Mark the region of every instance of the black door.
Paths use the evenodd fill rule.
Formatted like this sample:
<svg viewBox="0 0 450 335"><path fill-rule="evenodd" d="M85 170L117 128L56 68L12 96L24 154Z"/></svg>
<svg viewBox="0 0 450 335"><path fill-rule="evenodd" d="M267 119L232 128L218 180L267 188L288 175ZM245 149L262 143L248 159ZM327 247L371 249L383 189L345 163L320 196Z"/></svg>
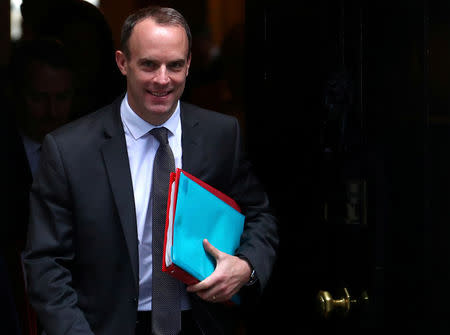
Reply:
<svg viewBox="0 0 450 335"><path fill-rule="evenodd" d="M431 162L431 146L432 86L430 49L434 23L448 7L445 2L411 1L263 1L248 0L246 7L246 44L247 134L249 150L260 177L266 185L280 220L281 243L279 260L272 280L261 306L254 314L255 333L285 330L313 333L367 329L381 329L393 325L416 329L427 325L432 313L428 313L430 301L427 294L432 275L429 263L432 240L431 217L431 179L436 178ZM448 43L450 36L446 34L441 47ZM447 128L443 127L442 136L448 139Z"/></svg>

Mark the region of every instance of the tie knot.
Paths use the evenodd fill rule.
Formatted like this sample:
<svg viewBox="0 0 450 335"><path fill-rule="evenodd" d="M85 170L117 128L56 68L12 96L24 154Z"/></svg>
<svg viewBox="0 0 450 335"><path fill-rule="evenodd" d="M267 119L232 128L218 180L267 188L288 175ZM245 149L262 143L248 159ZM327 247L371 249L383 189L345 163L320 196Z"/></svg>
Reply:
<svg viewBox="0 0 450 335"><path fill-rule="evenodd" d="M161 144L168 144L168 132L167 128L163 127L159 127L161 128L153 128L150 132L159 142Z"/></svg>

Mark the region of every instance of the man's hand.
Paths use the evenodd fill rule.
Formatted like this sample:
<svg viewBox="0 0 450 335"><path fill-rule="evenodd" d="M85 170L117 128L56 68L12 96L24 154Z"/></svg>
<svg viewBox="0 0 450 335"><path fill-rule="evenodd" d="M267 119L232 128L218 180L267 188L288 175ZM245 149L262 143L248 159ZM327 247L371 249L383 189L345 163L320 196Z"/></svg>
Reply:
<svg viewBox="0 0 450 335"><path fill-rule="evenodd" d="M238 257L227 254L217 249L205 239L203 241L203 245L206 251L216 259L216 267L213 273L202 281L196 284L187 287L188 292L196 293L201 298L207 301L214 302L224 302L230 300L232 296L238 292L249 280L251 273L251 268L247 261L243 260Z"/></svg>

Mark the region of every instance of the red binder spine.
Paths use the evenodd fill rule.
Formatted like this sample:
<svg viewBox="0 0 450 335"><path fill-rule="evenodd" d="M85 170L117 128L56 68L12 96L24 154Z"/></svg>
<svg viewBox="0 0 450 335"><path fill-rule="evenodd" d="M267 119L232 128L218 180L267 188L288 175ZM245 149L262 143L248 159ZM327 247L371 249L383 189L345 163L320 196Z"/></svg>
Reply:
<svg viewBox="0 0 450 335"><path fill-rule="evenodd" d="M172 185L176 180L176 173L171 173L170 175L169 188L168 198L166 216L165 230L164 237L163 252L162 271L164 272L168 272L168 269L166 265L165 258L166 252L166 248L171 246L167 246L167 234L169 227L169 219L170 205L172 193ZM175 206L172 207L175 209Z"/></svg>
<svg viewBox="0 0 450 335"><path fill-rule="evenodd" d="M166 272L175 278L179 280L188 285L192 285L198 283L199 281L198 279L189 274L189 273L178 267L174 264L172 263L169 267L165 267L165 271L164 269L162 270Z"/></svg>

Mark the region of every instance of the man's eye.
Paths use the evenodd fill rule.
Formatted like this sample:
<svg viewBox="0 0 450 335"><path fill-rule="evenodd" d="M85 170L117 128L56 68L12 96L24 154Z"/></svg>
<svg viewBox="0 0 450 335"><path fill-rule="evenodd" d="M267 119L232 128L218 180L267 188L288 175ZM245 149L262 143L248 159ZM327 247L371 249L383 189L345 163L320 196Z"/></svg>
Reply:
<svg viewBox="0 0 450 335"><path fill-rule="evenodd" d="M169 67L173 70L181 70L183 68L184 64L183 62L173 62L175 63L171 63Z"/></svg>
<svg viewBox="0 0 450 335"><path fill-rule="evenodd" d="M144 67L146 69L154 69L156 65L154 62L150 61L145 61L141 63L142 67Z"/></svg>
<svg viewBox="0 0 450 335"><path fill-rule="evenodd" d="M43 102L46 98L46 95L42 93L37 92L33 92L28 94L29 99L35 103Z"/></svg>
<svg viewBox="0 0 450 335"><path fill-rule="evenodd" d="M72 95L70 91L65 91L67 92L63 92L56 94L56 99L59 101L66 101L71 98L71 94Z"/></svg>

